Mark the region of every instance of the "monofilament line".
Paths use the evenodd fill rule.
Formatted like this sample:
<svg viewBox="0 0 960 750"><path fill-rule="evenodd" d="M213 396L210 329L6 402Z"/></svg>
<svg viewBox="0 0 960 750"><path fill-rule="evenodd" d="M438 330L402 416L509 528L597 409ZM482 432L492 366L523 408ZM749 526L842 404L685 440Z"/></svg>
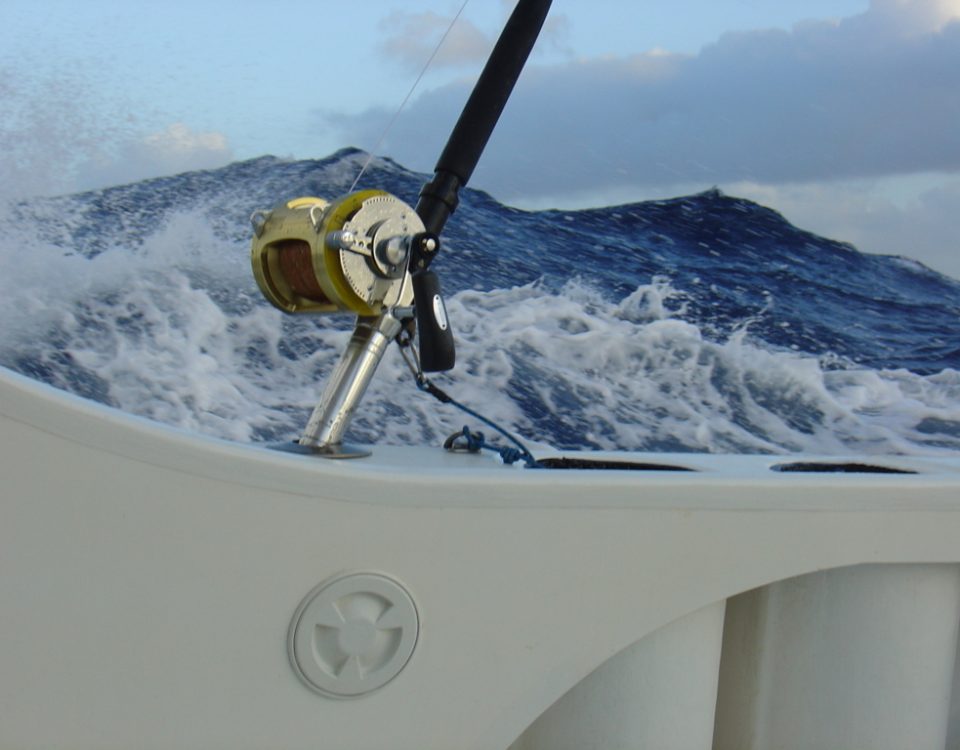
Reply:
<svg viewBox="0 0 960 750"><path fill-rule="evenodd" d="M462 4L445 31L414 82L406 96L370 151L359 173L348 191L352 194L386 136L392 128L407 103L410 99L438 53L452 29L468 4L470 0L464 0Z"/></svg>

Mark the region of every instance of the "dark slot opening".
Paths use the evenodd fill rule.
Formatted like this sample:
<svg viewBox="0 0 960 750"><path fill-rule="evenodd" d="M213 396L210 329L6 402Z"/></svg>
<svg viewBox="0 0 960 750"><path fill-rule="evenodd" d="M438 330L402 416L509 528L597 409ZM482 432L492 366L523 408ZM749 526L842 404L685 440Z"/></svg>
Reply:
<svg viewBox="0 0 960 750"><path fill-rule="evenodd" d="M619 461L613 460L560 457L537 459L540 467L551 469L576 469L611 470L658 471L688 472L694 470L683 466L642 462Z"/></svg>
<svg viewBox="0 0 960 750"><path fill-rule="evenodd" d="M796 463L779 464L770 468L779 472L835 473L882 474L917 474L913 470L851 462L794 462Z"/></svg>

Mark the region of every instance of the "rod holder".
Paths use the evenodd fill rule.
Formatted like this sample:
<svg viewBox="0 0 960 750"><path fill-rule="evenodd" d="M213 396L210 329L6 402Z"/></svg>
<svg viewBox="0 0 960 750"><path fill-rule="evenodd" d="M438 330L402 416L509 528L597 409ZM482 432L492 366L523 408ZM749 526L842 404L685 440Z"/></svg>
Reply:
<svg viewBox="0 0 960 750"><path fill-rule="evenodd" d="M343 445L343 436L388 346L400 332L403 323L389 311L376 318L359 318L350 340L335 370L328 381L319 403L313 412L298 444L315 454L340 458L369 456L369 451Z"/></svg>

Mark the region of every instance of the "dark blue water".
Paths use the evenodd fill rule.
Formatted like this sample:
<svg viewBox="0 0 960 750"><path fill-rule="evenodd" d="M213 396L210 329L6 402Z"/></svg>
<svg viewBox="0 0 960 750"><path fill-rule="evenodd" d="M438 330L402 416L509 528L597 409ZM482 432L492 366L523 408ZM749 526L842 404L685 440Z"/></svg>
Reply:
<svg viewBox="0 0 960 750"><path fill-rule="evenodd" d="M871 255L794 227L774 210L715 191L668 200L580 211L522 211L501 205L484 192L466 190L444 236L444 250L434 266L444 283L460 348L460 364L444 384L530 438L562 447L661 450L855 452L934 452L960 448L960 283L906 259ZM304 194L333 199L350 188L363 154L347 149L325 160L293 162L267 158L75 196L20 202L5 212L3 256L6 332L0 344L0 364L91 398L188 428L240 440L273 440L299 431L352 321L281 317L260 298L248 269L249 214ZM355 429L355 438L393 442L435 442L460 421L410 392L401 363L387 361ZM413 204L426 177L376 159L358 187L384 189Z"/></svg>

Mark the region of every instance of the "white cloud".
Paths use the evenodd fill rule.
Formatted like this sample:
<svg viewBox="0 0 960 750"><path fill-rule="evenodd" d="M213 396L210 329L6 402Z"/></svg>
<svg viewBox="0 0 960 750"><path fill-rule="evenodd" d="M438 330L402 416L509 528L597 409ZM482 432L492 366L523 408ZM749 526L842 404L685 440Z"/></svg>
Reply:
<svg viewBox="0 0 960 750"><path fill-rule="evenodd" d="M571 20L566 14L554 11L549 13L545 20L532 55L532 59L536 60L555 52L561 58L571 59L576 55L571 44Z"/></svg>
<svg viewBox="0 0 960 750"><path fill-rule="evenodd" d="M225 136L216 132L195 132L183 123L173 123L164 130L141 138L128 140L122 143L115 154L108 155L102 154L80 166L78 173L78 183L85 188L106 186L195 170L216 168L228 164L232 159L232 151Z"/></svg>
<svg viewBox="0 0 960 750"><path fill-rule="evenodd" d="M485 60L493 44L493 40L468 20L461 18L451 27L452 17L446 17L430 11L422 12L395 11L380 22L380 30L389 32L379 44L380 52L388 58L398 62L413 71L419 71L427 61L449 28L449 32L432 63L432 67L453 67L472 64Z"/></svg>
<svg viewBox="0 0 960 750"><path fill-rule="evenodd" d="M478 69L486 60L496 41L497 33L486 33L468 19L461 17L454 22L454 16L443 15L430 11L420 12L394 11L377 24L383 36L377 48L385 58L399 63L409 70L419 72L437 49L436 55L431 63L431 70L442 68L465 68ZM565 57L573 56L569 44L569 18L563 13L551 13L546 19L540 35L538 50L542 51L547 48ZM503 22L508 17L516 1L509 0L503 4ZM443 44L436 49L442 38Z"/></svg>
<svg viewBox="0 0 960 750"><path fill-rule="evenodd" d="M941 30L945 24L960 16L960 0L883 0L871 0L870 15L883 22L896 24L903 33L915 34Z"/></svg>

